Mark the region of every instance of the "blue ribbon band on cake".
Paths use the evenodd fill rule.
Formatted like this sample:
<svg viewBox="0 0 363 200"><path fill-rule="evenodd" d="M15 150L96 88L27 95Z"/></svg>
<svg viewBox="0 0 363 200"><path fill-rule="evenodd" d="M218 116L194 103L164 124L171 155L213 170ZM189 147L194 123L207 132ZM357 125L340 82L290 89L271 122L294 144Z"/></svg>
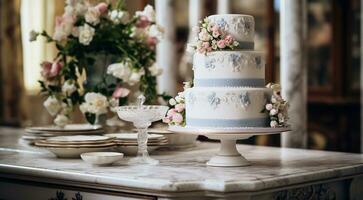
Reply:
<svg viewBox="0 0 363 200"><path fill-rule="evenodd" d="M265 127L269 126L269 118L265 117L261 118L245 119L235 119L237 120L231 119L205 119L187 118L186 121L186 125L189 126L193 126L214 127Z"/></svg>
<svg viewBox="0 0 363 200"><path fill-rule="evenodd" d="M239 43L240 44L236 47L234 48L236 49L251 50L255 49L254 48L254 42L238 41Z"/></svg>
<svg viewBox="0 0 363 200"><path fill-rule="evenodd" d="M265 79L194 79L194 86L199 87L264 87L265 85Z"/></svg>

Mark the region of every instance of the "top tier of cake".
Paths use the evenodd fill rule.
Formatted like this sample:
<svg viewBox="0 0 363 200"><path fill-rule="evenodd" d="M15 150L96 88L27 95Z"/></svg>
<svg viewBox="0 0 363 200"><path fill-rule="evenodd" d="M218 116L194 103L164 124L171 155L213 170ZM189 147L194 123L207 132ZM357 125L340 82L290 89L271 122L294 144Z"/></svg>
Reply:
<svg viewBox="0 0 363 200"><path fill-rule="evenodd" d="M253 17L249 15L233 14L225 14L221 15L212 15L208 17L209 21L218 25L225 33L230 34L233 38L239 42L239 48L242 49L254 49L254 36L255 24L254 19Z"/></svg>

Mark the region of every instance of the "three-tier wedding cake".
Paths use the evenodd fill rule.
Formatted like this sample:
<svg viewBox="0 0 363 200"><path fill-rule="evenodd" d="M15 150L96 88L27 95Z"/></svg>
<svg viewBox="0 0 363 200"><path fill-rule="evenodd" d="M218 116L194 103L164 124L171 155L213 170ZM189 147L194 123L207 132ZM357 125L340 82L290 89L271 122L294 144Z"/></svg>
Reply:
<svg viewBox="0 0 363 200"><path fill-rule="evenodd" d="M208 17L203 23L198 36L199 40L196 44L197 51L194 55L193 63L194 77L194 87L187 89L185 93L186 125L200 127L265 127L270 126L270 122L269 113L263 111L272 94L272 90L265 87L265 61L262 53L254 50L254 18L248 15L230 14L224 15L213 15ZM218 37L223 34L224 36Z"/></svg>

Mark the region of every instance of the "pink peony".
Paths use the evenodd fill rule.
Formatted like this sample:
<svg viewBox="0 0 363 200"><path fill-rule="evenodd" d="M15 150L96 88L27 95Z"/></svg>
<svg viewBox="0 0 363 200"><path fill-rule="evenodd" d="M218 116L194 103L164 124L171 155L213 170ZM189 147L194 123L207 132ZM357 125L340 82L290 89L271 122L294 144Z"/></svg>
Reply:
<svg viewBox="0 0 363 200"><path fill-rule="evenodd" d="M108 6L106 3L102 2L100 3L95 7L98 9L101 14L103 14L107 12Z"/></svg>
<svg viewBox="0 0 363 200"><path fill-rule="evenodd" d="M176 112L177 111L173 108L174 109L170 109L167 113L167 116L171 116L170 117L174 115Z"/></svg>
<svg viewBox="0 0 363 200"><path fill-rule="evenodd" d="M202 46L204 47L202 48L209 48L210 46L209 42L203 42Z"/></svg>
<svg viewBox="0 0 363 200"><path fill-rule="evenodd" d="M54 77L58 75L60 73L61 69L63 66L61 63L57 62L53 62L50 72L51 76Z"/></svg>
<svg viewBox="0 0 363 200"><path fill-rule="evenodd" d="M53 35L53 39L57 41L60 41L66 39L72 32L75 21L75 19L73 16L65 15L61 17L56 17L56 23L55 30Z"/></svg>
<svg viewBox="0 0 363 200"><path fill-rule="evenodd" d="M162 121L165 123L170 123L171 122L171 118L169 117L164 117Z"/></svg>
<svg viewBox="0 0 363 200"><path fill-rule="evenodd" d="M218 31L219 33L219 29L218 25L214 25L211 29L213 32Z"/></svg>
<svg viewBox="0 0 363 200"><path fill-rule="evenodd" d="M53 63L46 61L44 61L41 65L42 69L41 74L44 78L49 79L54 77L58 75L62 67L62 64L57 62L53 62Z"/></svg>
<svg viewBox="0 0 363 200"><path fill-rule="evenodd" d="M179 113L175 113L172 117L172 121L175 123L179 124L183 122L183 116Z"/></svg>
<svg viewBox="0 0 363 200"><path fill-rule="evenodd" d="M175 104L175 109L177 112L181 112L185 109L185 105L183 104L177 104L176 106Z"/></svg>
<svg viewBox="0 0 363 200"><path fill-rule="evenodd" d="M232 44L234 40L232 36L231 35L227 35L224 39L225 43L228 45Z"/></svg>
<svg viewBox="0 0 363 200"><path fill-rule="evenodd" d="M205 29L201 29L203 30L198 34L198 38L202 41L207 41L211 38L210 37L208 33Z"/></svg>
<svg viewBox="0 0 363 200"><path fill-rule="evenodd" d="M118 98L122 98L128 96L130 92L130 90L126 88L123 88L119 86L117 87L116 88L114 92L113 91L112 97L118 99Z"/></svg>
<svg viewBox="0 0 363 200"><path fill-rule="evenodd" d="M145 28L150 25L151 22L149 20L146 16L140 16L137 22L136 23L136 27L141 28Z"/></svg>
<svg viewBox="0 0 363 200"><path fill-rule="evenodd" d="M217 42L217 46L222 49L226 47L225 41L224 40L220 40Z"/></svg>
<svg viewBox="0 0 363 200"><path fill-rule="evenodd" d="M41 70L41 75L45 78L50 78L50 72L52 65L52 63L47 61L43 61L45 62L41 63L42 71Z"/></svg>

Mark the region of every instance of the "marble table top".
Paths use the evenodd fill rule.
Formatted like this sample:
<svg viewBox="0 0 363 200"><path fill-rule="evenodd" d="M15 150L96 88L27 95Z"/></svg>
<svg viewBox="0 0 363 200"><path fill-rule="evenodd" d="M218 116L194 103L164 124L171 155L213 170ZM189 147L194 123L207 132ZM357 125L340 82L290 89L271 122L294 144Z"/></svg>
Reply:
<svg viewBox="0 0 363 200"><path fill-rule="evenodd" d="M363 173L363 155L359 154L280 148L245 145L238 145L238 150L251 162L253 166L241 167L209 167L204 164L218 149L218 144L212 143L199 143L197 147L180 151L163 150L152 156L161 161L160 165L154 166L137 166L119 165L107 167L96 167L88 164L79 159L58 159L50 153L42 149L26 146L18 140L23 130L19 129L0 128L0 174L10 174L76 182L80 183L98 185L104 187L128 188L136 191L143 190L174 192L208 191L213 192L235 192L258 191L325 179L331 179L355 175Z"/></svg>

